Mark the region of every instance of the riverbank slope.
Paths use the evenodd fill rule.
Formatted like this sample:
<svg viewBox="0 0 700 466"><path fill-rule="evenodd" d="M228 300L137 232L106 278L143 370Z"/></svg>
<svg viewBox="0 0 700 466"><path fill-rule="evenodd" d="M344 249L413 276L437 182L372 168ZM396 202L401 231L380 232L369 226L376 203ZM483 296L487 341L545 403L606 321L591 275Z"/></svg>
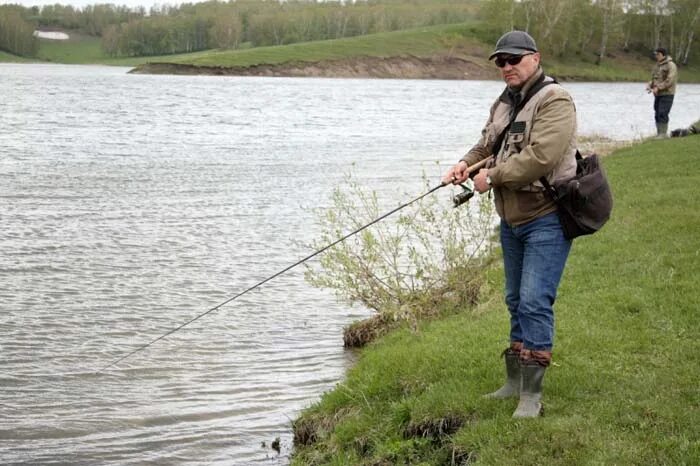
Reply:
<svg viewBox="0 0 700 466"><path fill-rule="evenodd" d="M651 141L621 150L603 159L616 197L612 219L597 235L576 239L557 300L557 336L554 361L545 378L545 416L539 419L514 421L511 417L517 401L485 400L480 396L500 386L504 377L500 353L507 344L508 320L502 301L502 271L499 266L487 272L487 288L477 309L419 325L418 331L398 330L365 349L345 380L294 421L296 448L293 464L477 464L500 465L642 464L693 464L700 455L697 373L700 357L696 349L700 302L697 281L700 252L700 215L697 211L700 158L697 153L698 135L685 138Z"/></svg>

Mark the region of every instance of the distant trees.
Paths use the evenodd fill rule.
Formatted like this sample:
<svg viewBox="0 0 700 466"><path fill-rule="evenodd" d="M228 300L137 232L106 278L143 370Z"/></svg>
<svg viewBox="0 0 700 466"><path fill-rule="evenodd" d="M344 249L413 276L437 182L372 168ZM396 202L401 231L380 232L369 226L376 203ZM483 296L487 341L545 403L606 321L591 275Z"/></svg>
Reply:
<svg viewBox="0 0 700 466"><path fill-rule="evenodd" d="M57 3L56 4L43 6L36 17L37 25L44 28L54 28L77 29L80 27L80 23L79 18L80 14L80 10L68 5L61 5Z"/></svg>
<svg viewBox="0 0 700 466"><path fill-rule="evenodd" d="M89 35L100 36L109 25L120 24L136 18L142 18L147 14L143 7L131 9L125 6L118 6L111 4L101 4L89 5L81 9L68 5L57 4L43 6L35 15L37 26L43 28L57 28L79 30Z"/></svg>
<svg viewBox="0 0 700 466"><path fill-rule="evenodd" d="M228 49L234 49L238 48L243 38L243 19L238 15L227 12L213 19L212 24L209 31L211 42L219 48Z"/></svg>
<svg viewBox="0 0 700 466"><path fill-rule="evenodd" d="M694 43L700 28L700 0L485 0L482 12L484 20L501 30L520 29L530 32L543 50L558 56L570 54L584 55L589 54L599 63L604 60L610 51L615 49L634 50L647 53L659 46L666 46L679 63L688 64L693 51Z"/></svg>
<svg viewBox="0 0 700 466"><path fill-rule="evenodd" d="M426 25L462 22L475 17L478 2L461 0L413 0L409 2L392 0L373 0L352 2L299 0L277 1L255 0L238 0L225 3L213 1L150 10L149 15L132 19L128 22L112 25L103 32L103 48L109 55L135 55L186 52L211 48L237 48L245 44L252 46L280 45L313 40L335 39L377 32L383 32Z"/></svg>
<svg viewBox="0 0 700 466"><path fill-rule="evenodd" d="M145 56L197 51L209 48L208 30L211 26L209 20L196 17L152 17L147 21L140 19L135 19L119 25L108 26L103 33L102 45L104 50L111 55Z"/></svg>
<svg viewBox="0 0 700 466"><path fill-rule="evenodd" d="M0 49L19 56L31 57L36 55L38 50L38 40L33 34L35 29L34 24L26 19L27 10L23 8L13 5L0 6Z"/></svg>
<svg viewBox="0 0 700 466"><path fill-rule="evenodd" d="M98 4L87 6L83 8L78 18L78 28L89 35L102 36L104 32L109 26L126 22L133 19L144 17L146 13L143 8L139 8L132 10L125 6L117 6L110 4Z"/></svg>
<svg viewBox="0 0 700 466"><path fill-rule="evenodd" d="M230 0L224 1L210 0L206 2L156 6L147 11L143 7L133 8L111 4L96 4L80 8L58 4L27 8L15 5L0 8L0 48L31 54L38 41L29 38L31 27L75 29L101 38L105 53L115 56L161 55L214 48L227 49L287 44L306 41L341 38L429 25L463 22L479 17L483 22L482 39L492 40L505 31L519 29L530 32L543 50L556 56L576 55L589 57L599 63L616 50L634 50L647 53L659 46L666 46L679 63L686 64L697 55L694 46L700 31L700 0L342 0Z"/></svg>
<svg viewBox="0 0 700 466"><path fill-rule="evenodd" d="M671 51L678 61L684 64L688 64L692 48L696 37L700 29L700 0L679 0L671 3L672 16L675 20L675 34L671 34L675 40L670 43Z"/></svg>

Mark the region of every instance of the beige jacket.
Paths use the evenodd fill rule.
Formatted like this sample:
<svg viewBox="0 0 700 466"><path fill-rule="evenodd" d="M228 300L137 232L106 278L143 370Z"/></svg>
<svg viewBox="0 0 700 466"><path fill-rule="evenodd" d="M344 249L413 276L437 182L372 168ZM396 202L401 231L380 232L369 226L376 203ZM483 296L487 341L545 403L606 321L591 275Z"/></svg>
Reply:
<svg viewBox="0 0 700 466"><path fill-rule="evenodd" d="M676 91L677 77L678 79L677 68L670 56L666 56L661 62L657 62L652 71L652 79L650 83L650 87L655 87L659 90L656 95L674 95Z"/></svg>
<svg viewBox="0 0 700 466"><path fill-rule="evenodd" d="M505 138L493 166L489 170L489 176L493 187L497 212L509 225L520 225L557 210L556 206L538 180L544 175L550 183L574 177L576 169L576 115L574 103L569 93L557 83L542 88L533 96L519 113ZM490 116L483 130L481 140L462 158L469 166L492 155L497 137L509 123L512 106L506 90L491 107ZM521 94L525 94L543 73L541 69L522 87Z"/></svg>

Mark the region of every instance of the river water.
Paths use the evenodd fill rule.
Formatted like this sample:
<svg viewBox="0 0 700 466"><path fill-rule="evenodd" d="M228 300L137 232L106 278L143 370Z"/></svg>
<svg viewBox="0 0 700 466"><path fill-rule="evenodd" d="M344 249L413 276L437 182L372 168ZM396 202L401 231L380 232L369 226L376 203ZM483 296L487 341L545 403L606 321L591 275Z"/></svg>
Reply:
<svg viewBox="0 0 700 466"><path fill-rule="evenodd" d="M477 138L491 102L502 87L499 82L257 78L128 75L123 67L0 64L0 464L286 464L291 447L291 420L343 377L354 356L342 349L342 327L369 314L338 301L331 293L310 287L296 268L98 375L95 371L310 253L303 245L317 236L312 209L329 205L332 191L350 171L361 184L378 191L388 210L423 190L422 173L438 182L441 171ZM653 132L652 102L641 83L611 84L567 83L577 102L580 132L628 140ZM685 126L699 117L700 86L680 85L670 127ZM278 437L282 445L279 453L269 446Z"/></svg>

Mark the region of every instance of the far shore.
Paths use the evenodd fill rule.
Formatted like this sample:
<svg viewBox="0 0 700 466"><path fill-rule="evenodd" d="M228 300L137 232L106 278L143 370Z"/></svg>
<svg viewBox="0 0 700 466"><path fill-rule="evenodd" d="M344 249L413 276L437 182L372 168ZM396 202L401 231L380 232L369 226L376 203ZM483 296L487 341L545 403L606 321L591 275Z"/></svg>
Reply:
<svg viewBox="0 0 700 466"><path fill-rule="evenodd" d="M303 61L289 62L281 64L264 64L245 67L202 66L173 63L148 63L136 66L130 73L143 74L206 75L249 76L292 77L362 78L409 79L483 80L499 79L498 73L492 68L461 57L437 56L428 58L409 56L384 58L374 57L360 57L312 62Z"/></svg>
<svg viewBox="0 0 700 466"><path fill-rule="evenodd" d="M138 64L128 73L139 74L239 76L282 77L360 78L381 79L428 79L451 80L501 80L499 72L489 61L479 57L471 57L463 55L435 55L428 57L406 56L380 57L362 56L330 60L308 61L288 61L283 63L242 66L204 65L163 61ZM639 72L610 74L598 73L585 64L581 68L571 64L563 66L557 63L550 65L545 58L543 65L545 72L563 82L644 82L647 74ZM689 83L696 83L696 73L693 71L681 80Z"/></svg>

